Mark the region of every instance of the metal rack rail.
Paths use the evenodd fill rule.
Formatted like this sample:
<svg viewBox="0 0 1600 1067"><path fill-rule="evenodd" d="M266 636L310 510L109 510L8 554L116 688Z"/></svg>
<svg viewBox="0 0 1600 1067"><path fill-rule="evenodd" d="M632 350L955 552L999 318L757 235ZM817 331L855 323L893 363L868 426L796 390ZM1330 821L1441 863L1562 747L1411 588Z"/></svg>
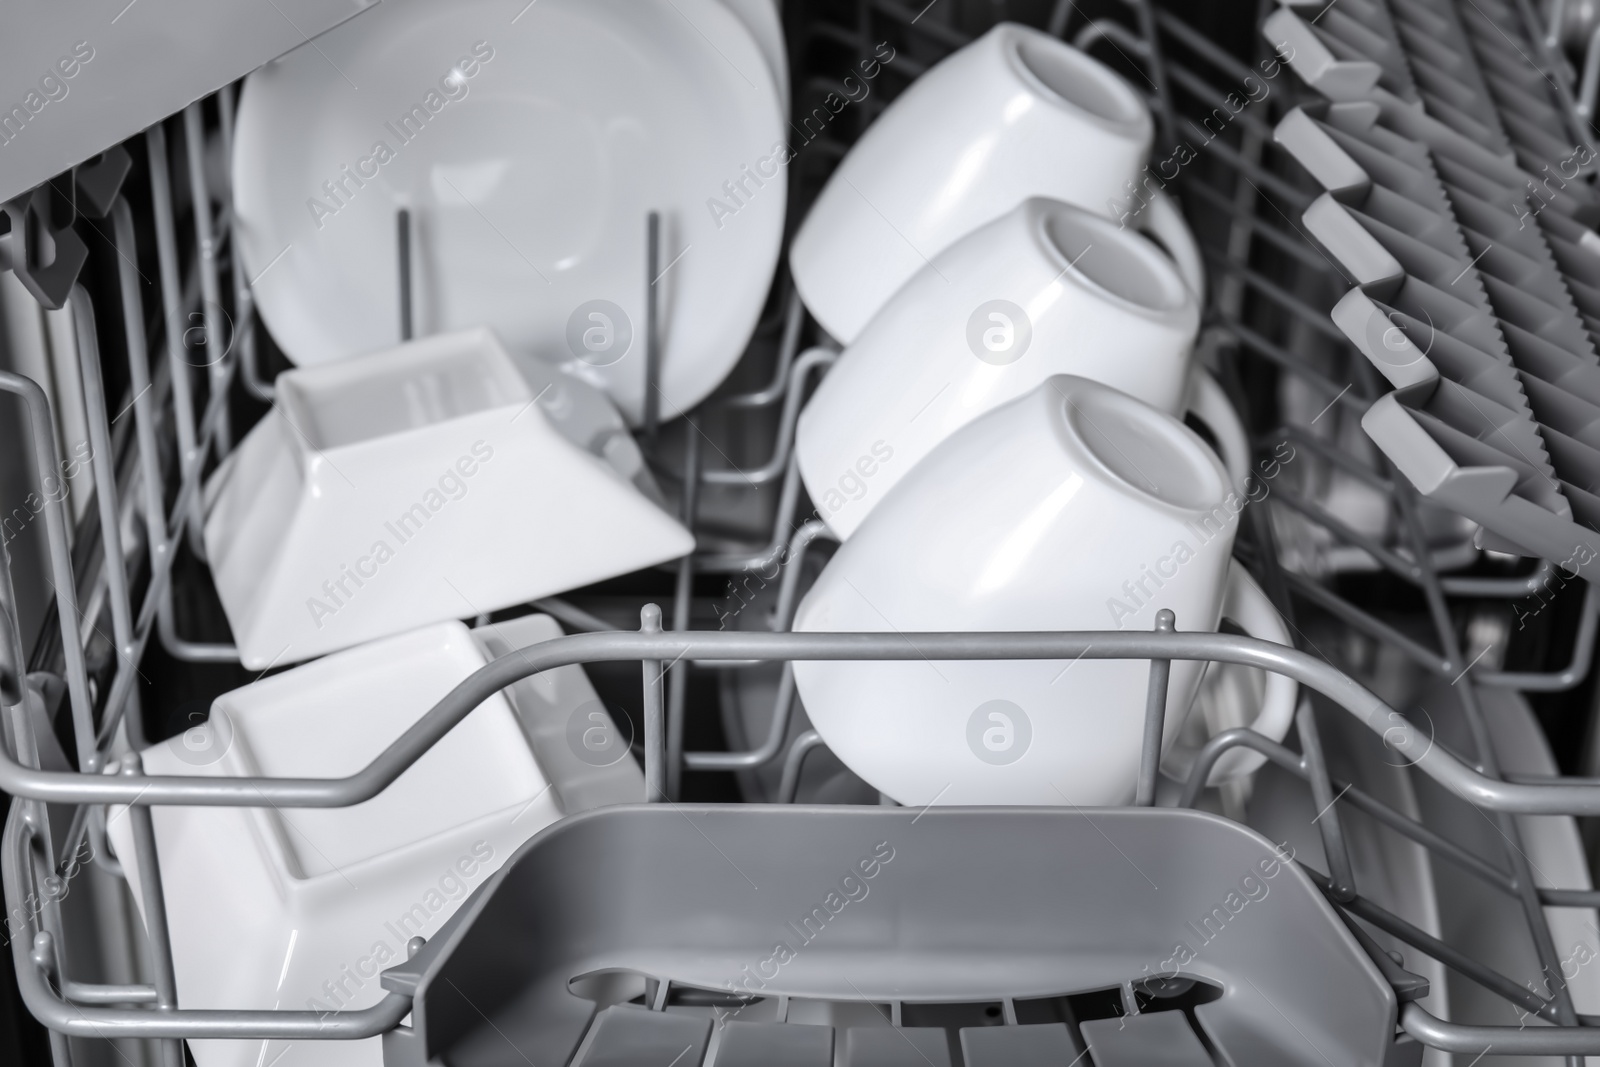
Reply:
<svg viewBox="0 0 1600 1067"><path fill-rule="evenodd" d="M646 607L639 633L578 634L535 645L485 666L466 679L363 769L343 779L206 778L142 775L136 755L124 755L114 776L51 771L0 757L0 784L19 799L7 822L4 847L5 887L11 900L39 900L44 880L56 872L44 804L128 804L135 820L135 840L150 914L161 915L162 894L148 808L160 804L223 806L338 807L360 803L381 791L486 698L522 678L570 663L640 661L646 705L645 734L646 787L649 799L662 803L665 755L662 664L672 660L999 660L1146 659L1152 661L1139 794L1145 804L1153 799L1169 664L1174 659L1241 664L1288 675L1357 718L1415 767L1463 799L1499 813L1600 812L1600 781L1504 782L1483 774L1414 731L1393 732L1398 712L1340 670L1307 653L1243 636L1171 632L1171 618L1159 620L1154 632L991 633L819 634L662 633L659 608ZM13 942L13 957L28 1008L55 1033L98 1037L201 1038L208 1037L346 1040L371 1036L395 1025L410 1005L394 993L373 1008L336 1012L185 1010L171 1001L170 956L166 974L150 985L108 986L75 982L63 973L57 948L62 936L47 907L25 913ZM1183 801L1192 805L1216 759L1232 747L1249 746L1302 776L1316 777L1308 760L1246 729L1214 737L1188 778ZM1363 918L1404 937L1404 922L1360 898L1335 875L1315 877L1331 900ZM1411 1006L1404 1024L1418 1039L1469 1043L1477 1028L1444 1023ZM1553 1032L1536 1030L1515 1041L1493 1035L1500 1051L1550 1051ZM1561 1049L1600 1053L1600 1029L1566 1033ZM1515 982L1460 960L1484 983L1521 993ZM1557 1014L1558 1004L1522 993L1520 1000L1543 1018ZM1395 813L1392 825L1428 845L1428 831ZM28 720L15 718L24 751L35 741ZM153 1003L164 1010L114 1006ZM1379 802L1357 795L1356 803L1377 807Z"/></svg>

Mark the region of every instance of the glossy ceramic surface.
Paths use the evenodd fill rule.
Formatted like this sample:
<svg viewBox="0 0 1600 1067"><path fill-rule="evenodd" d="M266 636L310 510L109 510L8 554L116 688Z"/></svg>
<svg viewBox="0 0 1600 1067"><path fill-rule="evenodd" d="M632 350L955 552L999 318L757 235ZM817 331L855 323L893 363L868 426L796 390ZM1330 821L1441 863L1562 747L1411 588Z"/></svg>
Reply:
<svg viewBox="0 0 1600 1067"><path fill-rule="evenodd" d="M299 660L434 622L489 612L682 556L693 548L693 537L614 467L560 434L510 358L486 330L431 338L354 360L289 372L278 378L278 404L239 444L235 460L220 474L205 532L208 559L244 664L255 669Z"/></svg>
<svg viewBox="0 0 1600 1067"><path fill-rule="evenodd" d="M883 112L841 162L796 235L790 255L791 271L807 307L830 334L845 344L852 342L890 295L951 243L1031 197L1048 197L1116 217L1140 214L1125 185L1139 176L1152 143L1153 123L1146 105L1130 86L1104 65L1048 34L1004 22L923 74ZM1197 273L1186 280L1199 292L1199 255L1179 213L1166 207L1144 212L1140 222L1154 228L1180 265Z"/></svg>
<svg viewBox="0 0 1600 1067"><path fill-rule="evenodd" d="M508 702L498 693L478 707L386 790L365 803L342 809L159 807L153 814L180 998L185 1007L320 1010L367 1006L382 998L377 971L404 958L409 937L433 935L460 903L526 839L563 814ZM463 679L487 662L466 627L453 621L349 650L228 693L214 703L210 719L142 754L148 774L341 777L358 771ZM308 1067L381 1067L381 1041L297 1043L287 1055ZM199 1041L190 1044L199 1067L255 1067L285 1052L285 1042ZM112 810L108 832L141 901L130 825L125 810Z"/></svg>
<svg viewBox="0 0 1600 1067"><path fill-rule="evenodd" d="M721 0L741 22L760 50L771 73L783 114L788 115L790 98L787 47L782 26L782 19L777 0Z"/></svg>
<svg viewBox="0 0 1600 1067"><path fill-rule="evenodd" d="M1215 630L1229 586L1249 581L1230 559L1238 514L1227 505L1228 476L1200 438L1176 419L1115 389L1078 377L1059 376L962 427L909 472L829 563L796 613L795 631L899 631L914 648L917 631L1148 629L1161 608L1171 608L1181 630ZM796 662L794 675L808 715L832 751L858 775L902 804L1126 804L1133 798L1149 665L1142 661L912 662ZM1174 662L1164 738L1170 744L1189 709L1202 671L1195 663ZM1256 718L1263 731L1281 737L1294 708L1292 687ZM1253 618L1239 621L1270 640Z"/></svg>
<svg viewBox="0 0 1600 1067"><path fill-rule="evenodd" d="M1182 414L1190 394L1191 352L1199 321L1198 301L1168 260L1150 241L1103 218L1056 201L1031 199L952 244L894 294L832 367L799 417L796 446L799 469L818 511L838 537L849 538L888 491L943 439L981 414L1030 391L1053 374L1075 374L1111 385L1171 414ZM1228 429L1215 433L1219 440L1244 442L1244 431L1224 399L1221 406ZM1237 484L1248 470L1248 453L1231 457L1230 474Z"/></svg>
<svg viewBox="0 0 1600 1067"><path fill-rule="evenodd" d="M414 317L419 335L488 324L517 352L568 363L609 392L630 421L640 419L644 398L647 277L646 214L662 212L662 244L655 286L662 308L661 412L669 418L709 394L743 352L766 297L783 227L786 187L778 145L784 137L783 115L769 64L740 19L715 0L474 0L463 4L392 0L251 75L241 98L233 164L241 249L264 321L287 355L301 366L325 363L392 345L399 340L396 212L412 212Z"/></svg>

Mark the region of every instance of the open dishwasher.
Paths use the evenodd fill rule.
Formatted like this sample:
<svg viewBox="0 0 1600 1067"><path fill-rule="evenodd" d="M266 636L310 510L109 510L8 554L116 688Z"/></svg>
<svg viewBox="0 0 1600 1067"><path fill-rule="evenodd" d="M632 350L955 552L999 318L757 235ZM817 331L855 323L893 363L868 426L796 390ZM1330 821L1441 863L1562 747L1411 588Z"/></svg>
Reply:
<svg viewBox="0 0 1600 1067"><path fill-rule="evenodd" d="M1600 208L1592 130L1600 36L1593 6L1564 0L1398 0L1184 5L1142 0L713 0L616 3L196 5L140 0L118 13L8 12L17 107L0 118L0 479L5 941L0 1060L28 1064L680 1065L1572 1064L1600 1054L1600 898L1589 861L1600 797L1593 661L1600 615ZM1096 131L1143 122L1141 154L1067 213L1034 198L972 238L937 244L889 202L929 174L926 220L947 217L990 172L1022 173L1050 130L1035 113L1078 93ZM1159 317L1125 311L1162 283L1187 334L1172 350L1208 384L1162 405L1073 375L1044 382L1095 416L1047 415L1035 391L976 417L953 411L1079 332L1111 345ZM1063 315L999 298L1026 264L1004 227L1028 223L1056 241L1042 294L1083 275L1112 295ZM858 368L896 346L933 365L947 316L964 387L867 386ZM1100 547L1065 585L1053 526L1077 498ZM1161 434L1193 460L1122 520ZM1084 611L989 611L979 594L1040 604L1114 574ZM1055 441L1081 465L1031 476L992 457L1054 455ZM1042 166L1110 174L1113 140ZM1207 606L1156 611L1212 565ZM595 258L624 280L562 289ZM876 439L869 423L906 405L902 425Z"/></svg>

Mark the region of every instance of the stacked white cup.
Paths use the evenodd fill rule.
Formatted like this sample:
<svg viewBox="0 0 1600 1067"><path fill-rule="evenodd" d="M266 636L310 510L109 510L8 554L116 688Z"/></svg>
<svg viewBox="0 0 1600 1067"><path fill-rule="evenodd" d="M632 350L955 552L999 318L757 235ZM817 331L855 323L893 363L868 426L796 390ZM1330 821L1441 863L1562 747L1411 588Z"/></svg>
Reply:
<svg viewBox="0 0 1600 1067"><path fill-rule="evenodd" d="M820 515L844 543L798 609L795 630L824 631L920 632L1151 629L1158 611L1171 608L1180 630L1215 631L1225 615L1254 637L1290 644L1285 622L1231 554L1250 467L1248 437L1218 382L1193 360L1203 279L1195 244L1174 204L1157 191L1136 219L1123 210L1149 156L1153 122L1141 97L1110 69L1047 34L1004 23L926 73L885 111L842 162L799 231L790 258L797 287L814 317L846 348L799 418L797 466ZM797 662L795 679L812 723L843 763L900 803L1121 804L1133 800L1143 729L1148 664L1104 659L1077 662ZM1286 735L1297 703L1295 683L1272 675L1257 705L1234 716L1275 741ZM1202 664L1174 662L1162 739L1168 755L1202 683ZM1212 783L1251 774L1264 760L1244 749L1218 762ZM1210 445L1182 422L1187 414L1211 434Z"/></svg>

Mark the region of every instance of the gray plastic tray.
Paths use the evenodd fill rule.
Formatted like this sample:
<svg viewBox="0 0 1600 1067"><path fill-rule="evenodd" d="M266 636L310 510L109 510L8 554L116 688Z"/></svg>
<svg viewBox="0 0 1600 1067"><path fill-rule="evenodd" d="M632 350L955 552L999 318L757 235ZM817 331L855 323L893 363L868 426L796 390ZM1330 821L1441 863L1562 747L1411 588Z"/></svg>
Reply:
<svg viewBox="0 0 1600 1067"><path fill-rule="evenodd" d="M567 819L530 841L409 961L384 973L384 988L414 996L411 1027L385 1036L386 1067L534 1062L699 1064L708 1044L720 1047L728 1022L752 1023L738 1041L822 1045L815 1032L784 1038L795 1023L831 1025L847 1064L940 1063L934 1052L965 1046L1028 1062L1029 1049L1093 1046L1097 1063L1131 1062L1156 1031L1181 1029L1189 1052L1211 1046L1225 1063L1379 1065L1394 1037L1396 995L1311 881L1268 842L1245 827L1205 813L1170 809L1043 809L659 806L610 808ZM1074 995L1097 995L1103 1026L1072 1012ZM1191 1055L1173 1063L1212 1063Z"/></svg>

